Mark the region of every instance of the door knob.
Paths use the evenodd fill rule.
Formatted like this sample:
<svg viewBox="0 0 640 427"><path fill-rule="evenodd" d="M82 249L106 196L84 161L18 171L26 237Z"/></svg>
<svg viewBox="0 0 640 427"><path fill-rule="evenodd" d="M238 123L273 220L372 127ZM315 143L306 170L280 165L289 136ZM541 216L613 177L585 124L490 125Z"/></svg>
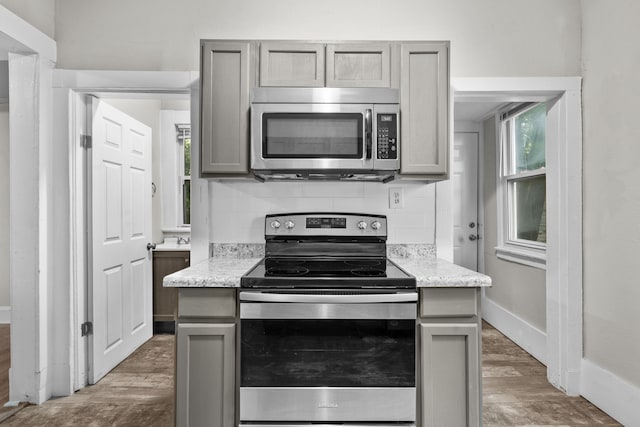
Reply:
<svg viewBox="0 0 640 427"><path fill-rule="evenodd" d="M469 227L473 229L474 227L475 229L476 224L475 222L471 222L469 225Z"/></svg>
<svg viewBox="0 0 640 427"><path fill-rule="evenodd" d="M148 251L151 250L155 250L156 248L156 244L154 243L147 243L147 247L146 245Z"/></svg>
<svg viewBox="0 0 640 427"><path fill-rule="evenodd" d="M472 235L469 235L469 240L474 241L476 241L478 238L478 236L474 234L470 234Z"/></svg>

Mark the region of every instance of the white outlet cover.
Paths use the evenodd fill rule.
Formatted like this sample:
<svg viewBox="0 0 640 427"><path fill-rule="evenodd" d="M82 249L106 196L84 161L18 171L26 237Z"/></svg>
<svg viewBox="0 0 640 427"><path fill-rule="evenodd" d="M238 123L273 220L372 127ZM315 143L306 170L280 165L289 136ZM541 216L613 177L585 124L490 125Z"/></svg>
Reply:
<svg viewBox="0 0 640 427"><path fill-rule="evenodd" d="M399 187L393 187L389 189L389 209L399 209L404 207L403 188Z"/></svg>

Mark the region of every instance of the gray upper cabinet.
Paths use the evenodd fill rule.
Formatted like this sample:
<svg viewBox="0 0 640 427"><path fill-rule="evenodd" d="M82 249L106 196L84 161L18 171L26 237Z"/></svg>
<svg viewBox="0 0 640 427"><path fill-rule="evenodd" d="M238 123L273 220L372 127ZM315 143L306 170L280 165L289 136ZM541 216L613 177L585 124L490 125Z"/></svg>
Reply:
<svg viewBox="0 0 640 427"><path fill-rule="evenodd" d="M314 42L300 41L202 40L201 45L201 176L207 178L250 177L249 152L250 121L249 117L251 88L258 86L291 87L388 87L400 89L401 128L400 133L400 179L445 180L448 174L450 84L449 79L449 42L389 41L351 42Z"/></svg>
<svg viewBox="0 0 640 427"><path fill-rule="evenodd" d="M251 42L213 41L201 41L201 50L201 171L204 177L208 174L237 176L249 173L248 153L250 90L253 81L251 73Z"/></svg>
<svg viewBox="0 0 640 427"><path fill-rule="evenodd" d="M324 65L324 44L318 43L272 42L263 42L260 46L260 86L314 87L323 87L325 82Z"/></svg>
<svg viewBox="0 0 640 427"><path fill-rule="evenodd" d="M449 124L449 42L409 42L401 44L401 77L400 81L401 95L401 175L405 177L428 178L435 175L445 179L448 171Z"/></svg>
<svg viewBox="0 0 640 427"><path fill-rule="evenodd" d="M326 44L326 87L390 87L390 71L391 67L390 56L390 45L386 43L363 43L359 44L349 43L342 44Z"/></svg>

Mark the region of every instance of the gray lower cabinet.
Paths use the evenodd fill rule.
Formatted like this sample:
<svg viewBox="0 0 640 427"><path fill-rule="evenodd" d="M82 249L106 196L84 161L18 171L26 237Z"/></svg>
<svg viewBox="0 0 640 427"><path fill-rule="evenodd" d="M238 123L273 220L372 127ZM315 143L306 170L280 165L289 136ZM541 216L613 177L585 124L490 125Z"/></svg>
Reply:
<svg viewBox="0 0 640 427"><path fill-rule="evenodd" d="M235 321L236 306L234 289L192 289L180 288L178 298L178 323L176 333L176 426L181 427L207 426L212 427L234 427L236 418L236 389L235 385L236 367L236 335L237 327Z"/></svg>
<svg viewBox="0 0 640 427"><path fill-rule="evenodd" d="M419 348L419 426L424 427L455 426L475 427L481 425L481 390L480 315L478 302L479 290L475 288L436 288L421 290L420 301L420 315L418 329L420 343Z"/></svg>
<svg viewBox="0 0 640 427"><path fill-rule="evenodd" d="M249 173L249 153L248 149L249 133L249 124L250 90L255 80L252 74L252 43L248 41L201 41L201 68L200 119L201 172L203 176L211 175L218 176L241 176Z"/></svg>
<svg viewBox="0 0 640 427"><path fill-rule="evenodd" d="M449 122L449 42L431 42L401 43L401 76L400 80L401 112L401 176L405 178L431 178L435 177L446 178L448 171Z"/></svg>

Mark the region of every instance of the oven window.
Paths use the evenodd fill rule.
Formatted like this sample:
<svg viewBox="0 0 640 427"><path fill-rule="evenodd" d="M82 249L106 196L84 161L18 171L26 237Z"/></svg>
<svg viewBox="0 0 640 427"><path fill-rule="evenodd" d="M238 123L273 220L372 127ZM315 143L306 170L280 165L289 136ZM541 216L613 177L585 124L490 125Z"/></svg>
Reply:
<svg viewBox="0 0 640 427"><path fill-rule="evenodd" d="M264 113L262 117L263 135L263 158L362 158L363 152L363 115L358 113Z"/></svg>
<svg viewBox="0 0 640 427"><path fill-rule="evenodd" d="M241 387L415 387L415 320L250 320L241 320Z"/></svg>

